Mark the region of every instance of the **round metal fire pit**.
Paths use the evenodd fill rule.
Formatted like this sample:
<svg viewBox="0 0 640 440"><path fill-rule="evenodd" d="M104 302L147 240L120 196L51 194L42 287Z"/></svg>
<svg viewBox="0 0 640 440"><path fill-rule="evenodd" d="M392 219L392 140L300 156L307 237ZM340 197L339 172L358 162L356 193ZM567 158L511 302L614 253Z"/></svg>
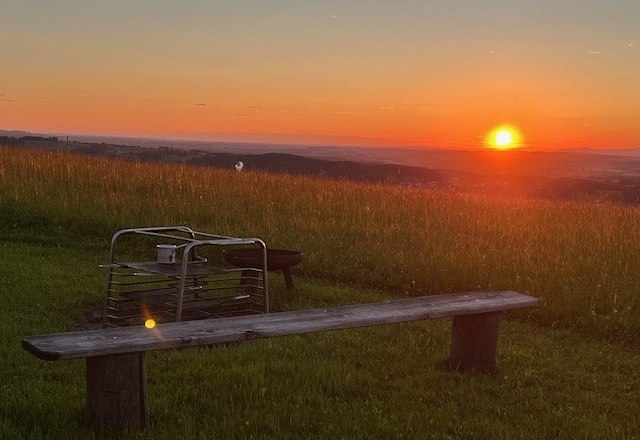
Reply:
<svg viewBox="0 0 640 440"><path fill-rule="evenodd" d="M303 253L298 251L277 249L267 249L267 270L272 271L279 270L283 271L287 288L290 291L293 287L293 283L290 271L291 267L297 265L302 259ZM237 267L244 268L255 268L260 269L263 267L262 258L262 250L253 248L237 248L235 249L223 249L223 255L224 259L231 264Z"/></svg>

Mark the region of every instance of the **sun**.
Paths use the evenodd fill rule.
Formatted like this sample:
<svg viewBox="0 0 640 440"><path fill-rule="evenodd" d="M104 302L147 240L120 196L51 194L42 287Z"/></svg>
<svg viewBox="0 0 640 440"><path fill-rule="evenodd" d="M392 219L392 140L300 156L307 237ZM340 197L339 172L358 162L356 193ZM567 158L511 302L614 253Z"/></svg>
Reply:
<svg viewBox="0 0 640 440"><path fill-rule="evenodd" d="M487 147L498 150L509 150L522 147L522 136L517 128L513 126L505 124L492 129L487 136L485 142Z"/></svg>

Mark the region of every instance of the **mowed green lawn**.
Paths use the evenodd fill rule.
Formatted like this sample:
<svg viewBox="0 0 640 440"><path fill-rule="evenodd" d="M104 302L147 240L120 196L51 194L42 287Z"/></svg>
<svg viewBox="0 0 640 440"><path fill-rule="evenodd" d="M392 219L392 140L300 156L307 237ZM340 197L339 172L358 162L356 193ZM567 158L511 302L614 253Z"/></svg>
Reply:
<svg viewBox="0 0 640 440"><path fill-rule="evenodd" d="M461 375L444 369L449 347L450 320L433 321L263 340L226 347L149 353L148 366L151 402L151 424L145 432L127 434L125 438L187 439L194 438L244 439L249 438L418 438L537 439L576 438L593 439L638 438L640 405L640 353L636 350L559 330L551 330L509 320L503 323L498 354L499 371L492 375ZM0 354L0 438L89 438L95 435L81 426L84 401L84 361L43 362L21 349L20 340L26 335L74 329L81 312L102 299L103 274L96 265L105 260L107 252L92 243L63 247L48 243L34 231L27 243L5 240L0 244L2 299L0 306L3 330ZM280 275L273 275L271 280L275 308L286 309L381 300L383 293L298 276L295 294L288 296Z"/></svg>

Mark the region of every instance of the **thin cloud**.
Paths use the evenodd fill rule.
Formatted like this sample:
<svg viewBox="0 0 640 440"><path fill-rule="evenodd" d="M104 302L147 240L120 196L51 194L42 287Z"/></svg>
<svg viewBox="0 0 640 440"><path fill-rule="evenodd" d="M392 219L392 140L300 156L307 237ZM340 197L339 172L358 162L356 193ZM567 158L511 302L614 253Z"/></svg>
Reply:
<svg viewBox="0 0 640 440"><path fill-rule="evenodd" d="M304 110L276 110L275 112L282 115L295 115L308 114L308 112Z"/></svg>
<svg viewBox="0 0 640 440"><path fill-rule="evenodd" d="M195 103L192 105L197 106L208 106L208 104L204 103Z"/></svg>
<svg viewBox="0 0 640 440"><path fill-rule="evenodd" d="M603 53L600 51L590 51L589 54L592 55L598 55Z"/></svg>
<svg viewBox="0 0 640 440"><path fill-rule="evenodd" d="M368 115L371 113L365 112L346 111L335 111L334 114L349 115Z"/></svg>

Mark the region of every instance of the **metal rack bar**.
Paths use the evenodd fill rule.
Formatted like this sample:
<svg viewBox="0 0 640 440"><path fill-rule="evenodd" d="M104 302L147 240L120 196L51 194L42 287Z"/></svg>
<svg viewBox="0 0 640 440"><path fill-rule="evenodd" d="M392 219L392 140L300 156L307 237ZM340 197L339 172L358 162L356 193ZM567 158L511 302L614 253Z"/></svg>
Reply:
<svg viewBox="0 0 640 440"><path fill-rule="evenodd" d="M187 226L170 226L122 229L113 234L110 247L109 264L100 266L108 269L105 304L104 326L130 325L147 314L172 320L195 319L251 313L269 313L269 301L266 245L260 238L242 238L198 232ZM160 239L176 240L180 243L175 247L182 252L182 262L178 264L161 264L155 261L126 263L116 261L116 246L118 239L127 234L143 235ZM206 246L260 246L263 257L263 267L259 269L213 267L203 258L196 255L196 248Z"/></svg>

